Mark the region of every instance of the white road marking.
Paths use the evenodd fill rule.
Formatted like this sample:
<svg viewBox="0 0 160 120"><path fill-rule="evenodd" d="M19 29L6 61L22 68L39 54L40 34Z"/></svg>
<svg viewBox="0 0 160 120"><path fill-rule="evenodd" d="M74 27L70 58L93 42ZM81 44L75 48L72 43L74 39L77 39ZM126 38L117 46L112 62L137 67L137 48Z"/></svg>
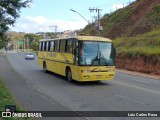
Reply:
<svg viewBox="0 0 160 120"><path fill-rule="evenodd" d="M143 80L141 80L133 79L136 81L142 83L149 84L151 83Z"/></svg>
<svg viewBox="0 0 160 120"><path fill-rule="evenodd" d="M130 101L140 104L144 104L142 105L146 104L138 100L130 98L127 97L122 95L117 94L115 95L119 97L127 100Z"/></svg>
<svg viewBox="0 0 160 120"><path fill-rule="evenodd" d="M160 92L158 91L152 90L145 88L132 85L120 82L116 81L111 81L111 82L123 85L134 88L146 91L151 92L157 94L159 94L160 96Z"/></svg>
<svg viewBox="0 0 160 120"><path fill-rule="evenodd" d="M160 75L151 75L143 73L136 72L124 70L120 69L116 69L117 74L118 73L130 75L134 76L143 77L151 79L160 80Z"/></svg>

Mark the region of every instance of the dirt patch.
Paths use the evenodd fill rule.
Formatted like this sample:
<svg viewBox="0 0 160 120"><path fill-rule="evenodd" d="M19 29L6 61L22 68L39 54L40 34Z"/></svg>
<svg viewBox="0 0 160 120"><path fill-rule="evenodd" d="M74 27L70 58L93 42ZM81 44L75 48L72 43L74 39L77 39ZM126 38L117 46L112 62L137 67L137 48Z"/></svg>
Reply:
<svg viewBox="0 0 160 120"><path fill-rule="evenodd" d="M125 19L121 22L116 24L110 31L106 32L106 36L104 37L107 37L111 39L114 39L121 36L134 36L138 34L142 34L148 32L152 30L154 26L154 23L150 24L152 23L145 23L146 18L148 14L150 14L153 9L156 5L160 3L160 0L137 0L137 1L130 5L129 6L130 8L134 8L134 9L133 13L129 13L131 14ZM135 9L134 7L137 5L137 6ZM157 23L156 26L158 26Z"/></svg>
<svg viewBox="0 0 160 120"><path fill-rule="evenodd" d="M160 66L160 60L156 63L150 62L149 60L145 60L145 59L141 57L137 59L132 59L124 57L122 57L118 56L116 59L116 67L121 69L125 69L127 70L141 72L154 75L160 75L160 68L159 70Z"/></svg>

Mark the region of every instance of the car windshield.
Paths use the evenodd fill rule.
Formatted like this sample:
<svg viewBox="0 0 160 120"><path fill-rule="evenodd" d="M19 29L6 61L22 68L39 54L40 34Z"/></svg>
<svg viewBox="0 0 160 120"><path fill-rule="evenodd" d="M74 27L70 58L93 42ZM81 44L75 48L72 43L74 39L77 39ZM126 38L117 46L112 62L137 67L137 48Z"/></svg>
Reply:
<svg viewBox="0 0 160 120"><path fill-rule="evenodd" d="M86 41L82 41L80 44L80 65L98 65L113 66L115 63L115 59L114 59L115 57L113 51L113 47L111 42L98 42L100 41L94 42Z"/></svg>

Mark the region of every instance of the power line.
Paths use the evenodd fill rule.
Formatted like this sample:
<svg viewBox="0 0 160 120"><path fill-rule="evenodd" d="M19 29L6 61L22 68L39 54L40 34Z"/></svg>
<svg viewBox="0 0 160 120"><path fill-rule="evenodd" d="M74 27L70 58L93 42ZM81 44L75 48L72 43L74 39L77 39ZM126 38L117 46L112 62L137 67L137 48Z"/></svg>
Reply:
<svg viewBox="0 0 160 120"><path fill-rule="evenodd" d="M50 27L54 27L55 29L54 36L56 39L57 34L56 36L57 32L57 27L59 26L48 26Z"/></svg>
<svg viewBox="0 0 160 120"><path fill-rule="evenodd" d="M96 11L98 20L94 23L96 23L97 30L99 31L98 34L99 37L100 35L100 30L101 32L102 28L100 24L100 11L102 11L102 9L94 8L90 9L92 8L89 8L90 12L92 12Z"/></svg>

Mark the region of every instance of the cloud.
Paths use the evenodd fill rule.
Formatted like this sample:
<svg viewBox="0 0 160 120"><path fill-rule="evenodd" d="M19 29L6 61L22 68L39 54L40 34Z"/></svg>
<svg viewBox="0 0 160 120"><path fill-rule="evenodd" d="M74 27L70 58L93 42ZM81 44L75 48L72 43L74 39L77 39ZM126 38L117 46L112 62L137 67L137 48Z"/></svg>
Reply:
<svg viewBox="0 0 160 120"><path fill-rule="evenodd" d="M28 16L24 17L29 21L37 24L43 24L48 20L46 19L42 16L30 17L32 16Z"/></svg>
<svg viewBox="0 0 160 120"><path fill-rule="evenodd" d="M87 25L87 22L80 18L79 19L75 17L71 18L73 19L67 20L63 20L59 19L53 20L55 19L46 18L42 16L27 16L25 17L20 19L15 23L15 27L11 27L9 28L13 31L22 32L30 33L43 32L41 31L45 32L50 31L48 32L54 31L54 28L52 27L48 27L51 26L56 26L54 25L58 26L58 27L57 31L59 32L67 30L75 30L83 28ZM39 27L40 26L42 27Z"/></svg>

